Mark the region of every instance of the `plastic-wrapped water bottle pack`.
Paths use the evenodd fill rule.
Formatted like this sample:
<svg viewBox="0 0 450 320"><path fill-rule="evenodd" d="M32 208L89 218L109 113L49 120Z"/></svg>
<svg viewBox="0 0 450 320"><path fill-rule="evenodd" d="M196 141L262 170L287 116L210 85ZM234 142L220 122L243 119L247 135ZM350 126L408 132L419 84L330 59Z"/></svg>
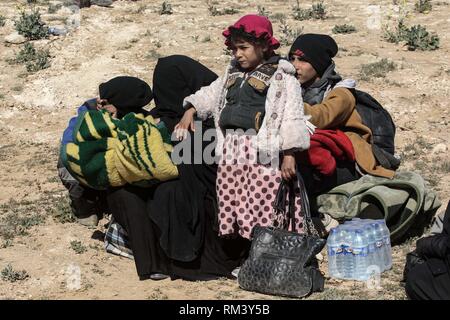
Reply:
<svg viewBox="0 0 450 320"><path fill-rule="evenodd" d="M368 279L373 271L381 273L392 268L392 259L390 239L390 233L384 220L375 220L354 218L335 228L331 229L327 240L329 275L335 278L364 281Z"/></svg>

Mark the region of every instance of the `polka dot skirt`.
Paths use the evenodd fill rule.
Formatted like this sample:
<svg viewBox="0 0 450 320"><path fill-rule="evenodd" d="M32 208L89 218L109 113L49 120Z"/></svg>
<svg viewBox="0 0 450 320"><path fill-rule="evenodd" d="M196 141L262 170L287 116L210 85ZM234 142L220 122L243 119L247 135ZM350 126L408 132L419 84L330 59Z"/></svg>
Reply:
<svg viewBox="0 0 450 320"><path fill-rule="evenodd" d="M282 179L280 170L269 165L264 165L257 163L257 153L252 142L252 136L233 134L226 134L221 163L218 167L216 186L218 196L219 210L220 235L223 236L237 233L243 237L249 239L254 225L269 226L273 224L273 205L279 185ZM297 233L303 231L303 221L300 211L300 201L299 190L296 190L295 205L295 220Z"/></svg>

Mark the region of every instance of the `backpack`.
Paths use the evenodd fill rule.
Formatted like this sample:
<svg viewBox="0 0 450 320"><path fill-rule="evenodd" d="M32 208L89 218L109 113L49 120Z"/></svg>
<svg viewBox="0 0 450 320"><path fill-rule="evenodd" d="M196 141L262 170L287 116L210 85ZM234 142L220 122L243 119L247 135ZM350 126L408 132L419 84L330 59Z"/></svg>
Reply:
<svg viewBox="0 0 450 320"><path fill-rule="evenodd" d="M375 157L382 166L388 169L397 169L400 164L400 160L394 156L395 149L394 140L396 128L391 116L387 110L383 108L381 104L368 93L358 90L354 90L354 93L356 101L356 109L362 119L363 124L371 129L373 142L372 144Z"/></svg>

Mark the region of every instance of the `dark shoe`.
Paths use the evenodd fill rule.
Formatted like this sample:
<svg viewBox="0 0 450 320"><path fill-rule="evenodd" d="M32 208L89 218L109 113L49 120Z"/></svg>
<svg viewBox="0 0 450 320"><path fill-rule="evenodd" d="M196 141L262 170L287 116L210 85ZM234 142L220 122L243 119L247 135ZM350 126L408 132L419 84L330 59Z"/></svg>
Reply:
<svg viewBox="0 0 450 320"><path fill-rule="evenodd" d="M113 1L111 0L91 0L91 5L101 6L104 7L108 7L112 5Z"/></svg>
<svg viewBox="0 0 450 320"><path fill-rule="evenodd" d="M150 277L151 280L156 280L154 281L163 280L169 278L169 276L164 274L158 273L153 273L155 274L151 274Z"/></svg>
<svg viewBox="0 0 450 320"><path fill-rule="evenodd" d="M77 5L80 9L83 8L90 7L91 5L91 1L89 0L75 0L75 5Z"/></svg>

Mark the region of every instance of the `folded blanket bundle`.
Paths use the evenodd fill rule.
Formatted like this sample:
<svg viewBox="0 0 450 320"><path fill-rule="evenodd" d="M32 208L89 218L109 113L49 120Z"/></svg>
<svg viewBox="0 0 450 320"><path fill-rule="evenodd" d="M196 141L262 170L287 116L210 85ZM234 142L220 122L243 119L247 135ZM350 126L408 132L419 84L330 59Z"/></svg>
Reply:
<svg viewBox="0 0 450 320"><path fill-rule="evenodd" d="M87 110L79 114L73 134L73 142L61 146L61 157L65 166L75 178L85 185L95 189L103 189L131 184L147 187L159 182L176 178L178 174L177 168L171 160L170 155L172 149L169 132L163 123L156 124L152 116L145 117L141 114L130 113L121 119L114 119L107 111Z"/></svg>
<svg viewBox="0 0 450 320"><path fill-rule="evenodd" d="M299 160L301 164L312 166L318 171L325 176L330 176L336 171L336 161L342 161L355 162L355 156L353 146L350 140L345 133L339 130L330 130L316 129L314 133L311 137L310 148L299 154Z"/></svg>
<svg viewBox="0 0 450 320"><path fill-rule="evenodd" d="M324 194L318 196L316 200L317 206L317 210L321 213L327 214L335 219L340 220L351 219L363 215L371 215L378 214L378 218L384 218L391 232L391 241L395 241L399 239L417 222L417 218L425 216L432 216L437 210L441 204L435 193L429 189L427 184L419 174L413 172L403 171L398 171L393 179L365 175L358 180L341 185L336 187Z"/></svg>

